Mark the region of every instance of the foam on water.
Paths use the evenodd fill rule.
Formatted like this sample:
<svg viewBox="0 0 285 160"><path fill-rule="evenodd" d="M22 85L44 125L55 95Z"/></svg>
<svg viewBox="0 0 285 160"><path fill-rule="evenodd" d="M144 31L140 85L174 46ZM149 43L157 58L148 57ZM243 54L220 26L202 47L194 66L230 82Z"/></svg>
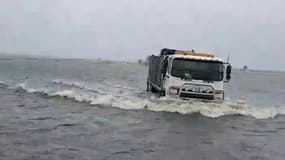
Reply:
<svg viewBox="0 0 285 160"><path fill-rule="evenodd" d="M47 95L54 97L52 96L57 96L66 98L73 99L79 102L85 102L90 103L96 99L96 96L83 93L79 94L76 94L76 92L72 90L64 90L62 91L58 91L50 93Z"/></svg>
<svg viewBox="0 0 285 160"><path fill-rule="evenodd" d="M98 92L94 92L90 93L90 88L81 84L80 84L82 91L78 91L70 89L64 90L59 90L55 91L48 88L28 88L26 83L19 83L15 88L24 90L30 93L35 93L47 95L51 97L61 97L75 100L75 101L88 103L91 105L103 105L107 107L114 107L129 110L137 109L135 110L145 109L157 112L176 112L182 114L200 113L202 115L208 117L215 118L227 115L239 115L250 116L254 117L258 119L264 119L273 118L278 115L285 115L285 107L270 107L272 106L265 107L261 107L249 106L246 102L242 101L232 102L228 100L223 102L203 102L195 100L182 100L167 98L168 97L158 98L153 96L146 98L135 96L126 96L124 95L120 96L108 94L99 94ZM70 85L74 85L79 86L79 83L70 83ZM58 82L53 83L62 83L62 81ZM65 86L68 82L64 82Z"/></svg>
<svg viewBox="0 0 285 160"><path fill-rule="evenodd" d="M147 109L153 111L178 112L177 113L183 114L200 113L201 115L214 118L226 115L238 115L251 116L259 119L263 119L272 118L280 114L285 114L285 107L271 107L261 108L247 105L246 103L233 102L227 101L218 103L212 102L189 101L181 100L177 100L166 98L157 98L153 97L148 99L133 96L125 97L121 97L110 95L90 95L86 93L78 93L74 91L70 90L64 90L51 93L48 93L49 96L56 96L68 98L73 99L79 102L87 102L93 105L97 104L102 105L115 107L128 110L135 109ZM40 92L44 91L41 88ZM26 90L29 92L32 90Z"/></svg>
<svg viewBox="0 0 285 160"><path fill-rule="evenodd" d="M214 102L208 103L196 101L171 100L164 99L148 100L143 100L134 97L130 98L125 98L117 99L113 102L113 106L118 107L124 109L143 109L145 108L152 111L156 111L177 112L183 114L199 113L205 116L214 118L226 115L240 115L251 116L259 119L263 119L272 118L279 114L284 114L285 107L276 108L276 107L259 108L251 106L245 104L243 105L235 103L228 101L221 103L216 103Z"/></svg>

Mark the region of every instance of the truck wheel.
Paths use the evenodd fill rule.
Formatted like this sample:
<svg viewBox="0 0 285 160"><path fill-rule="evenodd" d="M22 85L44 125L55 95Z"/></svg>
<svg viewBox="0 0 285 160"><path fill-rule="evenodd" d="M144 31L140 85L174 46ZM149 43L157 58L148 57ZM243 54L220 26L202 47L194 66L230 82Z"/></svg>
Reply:
<svg viewBox="0 0 285 160"><path fill-rule="evenodd" d="M151 87L151 92L156 93L157 92L155 88L152 86Z"/></svg>

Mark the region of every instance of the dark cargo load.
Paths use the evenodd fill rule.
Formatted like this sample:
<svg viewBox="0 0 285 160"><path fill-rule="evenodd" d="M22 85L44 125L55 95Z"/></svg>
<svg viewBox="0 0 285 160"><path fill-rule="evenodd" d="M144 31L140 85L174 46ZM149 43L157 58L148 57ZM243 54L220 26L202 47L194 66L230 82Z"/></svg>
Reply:
<svg viewBox="0 0 285 160"><path fill-rule="evenodd" d="M165 49L162 49L160 54L161 56L170 55L174 55L176 51L177 50L171 49L163 48Z"/></svg>
<svg viewBox="0 0 285 160"><path fill-rule="evenodd" d="M151 83L152 85L152 86L156 87L157 90L161 90L162 86L162 78L163 78L161 73L163 69L163 64L164 60L163 57L159 56L155 56L153 54L150 58L149 65L149 72L148 83Z"/></svg>

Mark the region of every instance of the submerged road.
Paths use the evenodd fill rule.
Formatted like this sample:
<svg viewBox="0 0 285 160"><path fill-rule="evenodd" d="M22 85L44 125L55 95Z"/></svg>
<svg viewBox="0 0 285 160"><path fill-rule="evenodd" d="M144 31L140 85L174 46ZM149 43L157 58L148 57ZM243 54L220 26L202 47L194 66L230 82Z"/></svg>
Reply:
<svg viewBox="0 0 285 160"><path fill-rule="evenodd" d="M258 120L250 117L238 116L227 116L214 119L205 117L198 114L187 115L183 115L175 113L159 112L153 112L146 110L123 110L107 106L90 105L56 97L51 98L46 96L26 93L22 91L16 91L8 90L2 87L0 91L0 159L7 160L112 160L125 160L129 159L140 160L156 160L160 159L167 160L188 160L190 159L201 160L284 160L285 154L285 116L280 116L274 119L262 120Z"/></svg>

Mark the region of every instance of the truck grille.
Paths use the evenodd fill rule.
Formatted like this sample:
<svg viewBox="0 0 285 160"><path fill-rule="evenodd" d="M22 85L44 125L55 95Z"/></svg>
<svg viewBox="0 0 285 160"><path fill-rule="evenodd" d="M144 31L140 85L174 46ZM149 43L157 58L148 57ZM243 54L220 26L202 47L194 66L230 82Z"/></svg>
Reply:
<svg viewBox="0 0 285 160"><path fill-rule="evenodd" d="M182 92L181 94L180 92L180 97L183 98L195 98L202 99L213 100L214 99L214 95L208 94L202 94L188 93Z"/></svg>

